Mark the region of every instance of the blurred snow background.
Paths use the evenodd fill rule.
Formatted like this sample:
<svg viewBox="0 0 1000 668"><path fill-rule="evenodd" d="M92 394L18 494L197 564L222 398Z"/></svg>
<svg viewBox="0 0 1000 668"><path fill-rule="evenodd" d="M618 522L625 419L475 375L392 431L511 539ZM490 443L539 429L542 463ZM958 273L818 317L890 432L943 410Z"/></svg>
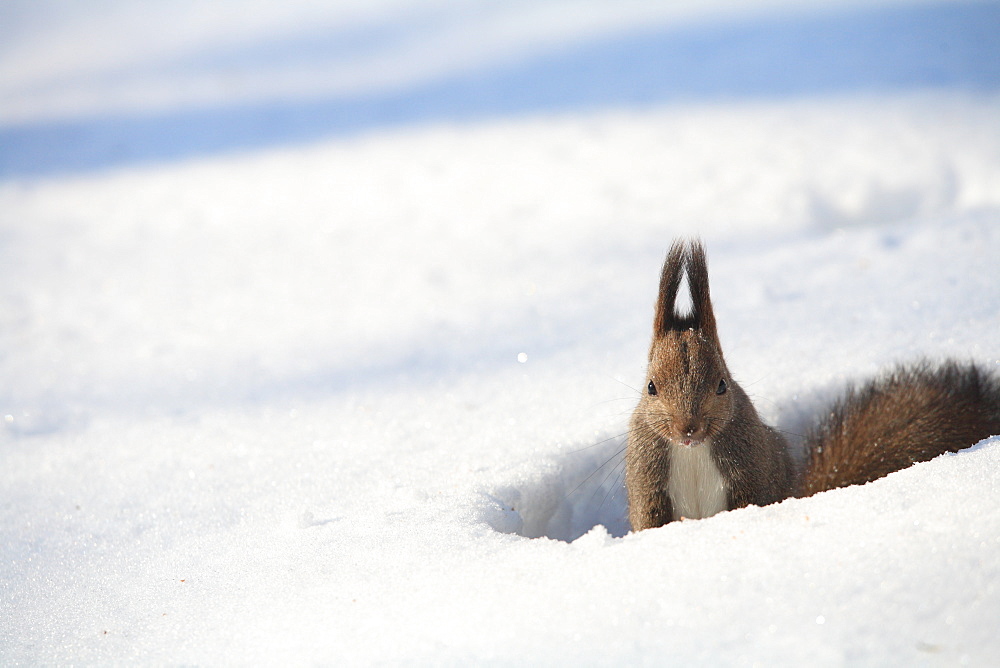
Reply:
<svg viewBox="0 0 1000 668"><path fill-rule="evenodd" d="M1000 444L992 440L868 485L627 536L617 454L643 371L659 263L673 236L699 234L708 244L717 314L730 365L767 420L796 433L842 388L902 359L953 356L1000 370L1000 4L954 2L564 2L42 2L0 4L0 659L4 663L541 663L995 664L1000 648L991 620L1000 615Z"/></svg>

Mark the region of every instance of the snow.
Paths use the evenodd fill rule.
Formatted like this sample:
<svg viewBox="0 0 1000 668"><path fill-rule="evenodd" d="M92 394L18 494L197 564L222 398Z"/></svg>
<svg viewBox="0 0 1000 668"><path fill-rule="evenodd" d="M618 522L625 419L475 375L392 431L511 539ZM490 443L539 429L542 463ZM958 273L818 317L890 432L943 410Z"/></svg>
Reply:
<svg viewBox="0 0 1000 668"><path fill-rule="evenodd" d="M1000 437L866 485L629 534L621 481L622 434L641 385L659 266L674 236L700 235L708 247L714 304L729 366L768 423L798 434L846 385L916 357L971 359L1000 373L1000 82L995 4L881 2L869 13L857 4L828 2L807 11L788 3L629 3L622 12L599 3L364 3L262 2L243 12L232 3L4 3L0 78L0 664L739 664L996 664L1000 650L993 621L1000 613ZM647 67L619 65L620 87L585 89L587 68L636 37L690 37L664 56L690 65L707 48L699 78L656 78ZM705 35L742 35L774 84L736 85ZM788 72L791 25L828 44ZM348 122L298 114L315 99L374 113ZM936 25L951 49L913 50ZM535 86L513 103L505 95L525 81Z"/></svg>

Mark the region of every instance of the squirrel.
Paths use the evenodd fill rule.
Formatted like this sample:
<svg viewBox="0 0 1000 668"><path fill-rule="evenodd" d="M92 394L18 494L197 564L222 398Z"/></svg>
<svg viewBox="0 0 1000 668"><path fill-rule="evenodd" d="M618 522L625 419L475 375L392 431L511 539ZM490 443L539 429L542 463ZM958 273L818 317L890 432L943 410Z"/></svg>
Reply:
<svg viewBox="0 0 1000 668"><path fill-rule="evenodd" d="M732 377L724 360L710 298L706 253L701 242L674 241L661 271L644 392L630 419L625 461L625 480L632 531L656 527L677 519L698 519L748 505L768 505L793 496L804 497L826 490L866 483L943 453L957 451L1000 432L1000 380L974 365L948 361L936 366L924 362L902 367L857 389L851 388L804 437L805 465L797 471L785 436L762 421L746 393ZM681 316L676 309L677 295L685 274L691 297L691 313Z"/></svg>

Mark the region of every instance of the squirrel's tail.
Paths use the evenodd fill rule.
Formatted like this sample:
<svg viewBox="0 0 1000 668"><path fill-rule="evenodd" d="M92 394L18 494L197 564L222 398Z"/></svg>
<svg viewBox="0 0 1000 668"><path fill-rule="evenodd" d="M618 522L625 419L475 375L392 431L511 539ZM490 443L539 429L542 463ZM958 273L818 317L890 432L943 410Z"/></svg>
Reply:
<svg viewBox="0 0 1000 668"><path fill-rule="evenodd" d="M929 460L943 453L958 451L992 435L1000 434L1000 379L971 363L965 364L950 361L936 366L925 362L897 369L859 389L850 389L805 439L807 463L799 485L799 496L808 496L826 490L872 481L921 461Z"/></svg>

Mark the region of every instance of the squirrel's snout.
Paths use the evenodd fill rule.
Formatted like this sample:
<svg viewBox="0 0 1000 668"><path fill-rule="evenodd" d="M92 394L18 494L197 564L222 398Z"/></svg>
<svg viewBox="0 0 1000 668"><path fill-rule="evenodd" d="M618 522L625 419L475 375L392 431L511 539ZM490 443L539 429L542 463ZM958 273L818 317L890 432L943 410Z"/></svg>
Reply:
<svg viewBox="0 0 1000 668"><path fill-rule="evenodd" d="M681 445L692 447L699 445L706 437L705 430L700 423L692 420L685 423L681 423L676 434L676 439Z"/></svg>

